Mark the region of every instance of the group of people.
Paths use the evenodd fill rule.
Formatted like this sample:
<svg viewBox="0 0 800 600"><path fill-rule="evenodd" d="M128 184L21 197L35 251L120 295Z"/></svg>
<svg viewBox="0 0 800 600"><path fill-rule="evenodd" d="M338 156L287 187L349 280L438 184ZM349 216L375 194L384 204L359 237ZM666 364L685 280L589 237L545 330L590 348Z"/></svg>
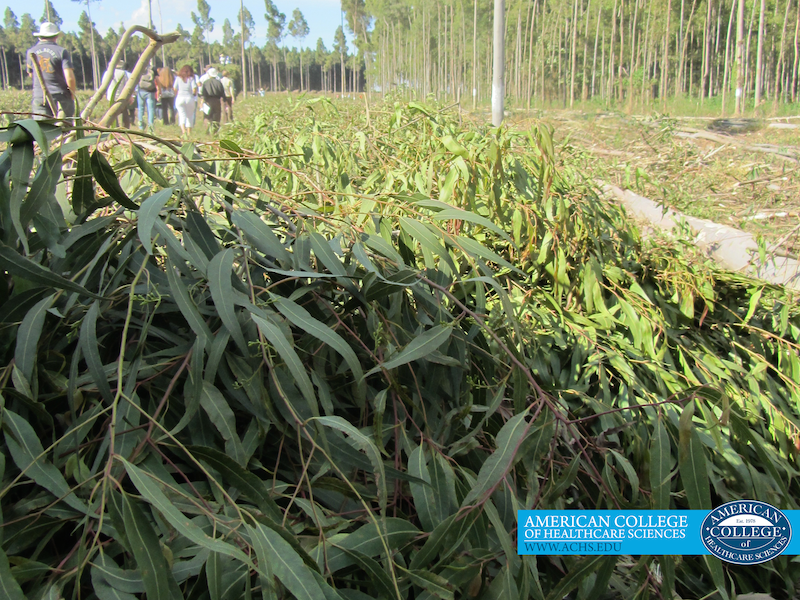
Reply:
<svg viewBox="0 0 800 600"><path fill-rule="evenodd" d="M167 66L157 69L149 65L139 79L134 100L123 110L123 127L129 127L133 120L134 103L138 116L138 127L152 131L155 118L156 104L160 105L162 121L167 125L177 121L183 136L189 136L194 126L198 110L203 113L209 132L216 131L223 120L232 121L235 98L235 89L234 84L227 71L219 72L216 68L208 66L201 78L196 75L192 66L186 64L176 74ZM131 75L121 61L115 67L112 82L107 91L108 100L113 102Z"/></svg>
<svg viewBox="0 0 800 600"><path fill-rule="evenodd" d="M187 63L176 74L167 66L157 69L150 64L146 67L137 84L135 92L121 112L123 127L130 128L137 111L139 129L152 131L156 112L156 103L160 105L163 123L167 126L176 120L184 137L190 136L198 110L203 113L210 133L216 131L223 119L232 121L235 98L235 86L227 71L220 72L209 65L201 77L196 76L193 67ZM75 94L77 85L73 67L68 51L56 43L60 32L54 23L43 22L35 35L40 41L27 51L28 72L34 78L32 112L36 118L71 117L75 114ZM123 60L119 60L113 67L113 74L106 95L110 102L116 101L132 75L126 68Z"/></svg>

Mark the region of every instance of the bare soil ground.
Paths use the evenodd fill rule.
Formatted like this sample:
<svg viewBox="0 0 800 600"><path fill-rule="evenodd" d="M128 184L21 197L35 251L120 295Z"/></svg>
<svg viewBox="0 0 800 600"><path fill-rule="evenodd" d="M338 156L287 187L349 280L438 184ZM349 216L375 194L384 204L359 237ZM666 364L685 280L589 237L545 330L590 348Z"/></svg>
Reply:
<svg viewBox="0 0 800 600"><path fill-rule="evenodd" d="M767 248L783 255L796 256L800 253L800 129L778 128L788 123L800 124L800 119L759 121L754 132L729 135L708 129L713 119L634 116L610 113L592 114L561 111L540 113L537 119L511 117L518 127L537 122L552 126L560 160L579 169L592 179L600 179L631 190L682 212L739 228L762 237Z"/></svg>

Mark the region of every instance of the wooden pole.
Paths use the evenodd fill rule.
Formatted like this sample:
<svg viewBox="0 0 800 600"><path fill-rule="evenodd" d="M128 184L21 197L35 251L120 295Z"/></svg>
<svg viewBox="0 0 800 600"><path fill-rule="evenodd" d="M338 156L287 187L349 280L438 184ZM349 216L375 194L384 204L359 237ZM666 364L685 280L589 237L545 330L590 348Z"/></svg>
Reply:
<svg viewBox="0 0 800 600"><path fill-rule="evenodd" d="M58 118L57 109L57 104L46 85L44 80L39 62L39 58L37 54L33 53L32 55L33 61L31 61L36 75L37 76L45 98L51 110L53 118Z"/></svg>
<svg viewBox="0 0 800 600"><path fill-rule="evenodd" d="M492 93L492 124L497 127L502 124L504 113L504 57L505 53L504 40L505 24L504 26L505 14L505 0L495 0L494 7L493 70Z"/></svg>

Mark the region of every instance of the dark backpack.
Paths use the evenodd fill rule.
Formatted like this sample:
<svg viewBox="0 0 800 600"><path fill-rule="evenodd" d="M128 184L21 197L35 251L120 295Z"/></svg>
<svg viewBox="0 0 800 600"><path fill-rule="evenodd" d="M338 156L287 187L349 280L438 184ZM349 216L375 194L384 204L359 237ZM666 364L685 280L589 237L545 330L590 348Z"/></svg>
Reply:
<svg viewBox="0 0 800 600"><path fill-rule="evenodd" d="M224 85L217 79L212 77L205 81L202 88L202 96L206 98L221 98L225 96Z"/></svg>
<svg viewBox="0 0 800 600"><path fill-rule="evenodd" d="M154 70L149 68L145 72L140 79L139 85L140 89L149 92L156 91L155 77Z"/></svg>

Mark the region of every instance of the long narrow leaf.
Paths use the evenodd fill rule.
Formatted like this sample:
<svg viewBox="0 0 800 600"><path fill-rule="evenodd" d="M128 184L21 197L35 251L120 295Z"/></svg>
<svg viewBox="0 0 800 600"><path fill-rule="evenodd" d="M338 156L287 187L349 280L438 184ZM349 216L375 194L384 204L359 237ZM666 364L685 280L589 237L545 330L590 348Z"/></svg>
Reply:
<svg viewBox="0 0 800 600"><path fill-rule="evenodd" d="M61 175L62 159L60 153L53 153L43 161L39 167L26 197L21 208L20 218L21 226L25 228L37 212L41 210L42 206L47 199L53 197L55 192L56 186Z"/></svg>
<svg viewBox="0 0 800 600"><path fill-rule="evenodd" d="M400 352L389 360L373 368L364 375L367 377L381 370L391 370L414 361L422 359L428 356L437 350L449 339L453 329L451 325L445 324L433 327L416 337Z"/></svg>
<svg viewBox="0 0 800 600"><path fill-rule="evenodd" d="M147 161L141 148L135 144L131 144L132 156L137 166L152 180L161 187L165 188L169 186L169 183L161 172L154 166Z"/></svg>
<svg viewBox="0 0 800 600"><path fill-rule="evenodd" d="M2 597L6 600L26 600L21 588L12 575L7 557L4 551L0 547L0 591L2 591Z"/></svg>
<svg viewBox="0 0 800 600"><path fill-rule="evenodd" d="M325 600L325 596L320 586L314 578L309 568L291 546L275 532L259 523L246 527L259 559L259 571L262 571L264 562L268 562L273 573L297 600Z"/></svg>
<svg viewBox="0 0 800 600"><path fill-rule="evenodd" d="M517 458L517 452L532 424L527 420L528 412L527 410L511 418L502 428L496 437L496 449L492 454L483 464L478 474L477 481L462 502L462 506L467 506L474 502L481 502L490 494L508 473Z"/></svg>
<svg viewBox="0 0 800 600"><path fill-rule="evenodd" d="M168 279L170 291L178 307L194 333L205 340L205 347L208 348L212 347L214 337L192 300L187 289L176 272L174 267L169 260L166 267L167 280Z"/></svg>
<svg viewBox="0 0 800 600"><path fill-rule="evenodd" d="M85 316L80 331L80 339L81 347L91 375L101 394L107 402L113 401L113 396L99 351L99 344L96 332L96 322L99 311L99 303L94 301Z"/></svg>
<svg viewBox="0 0 800 600"><path fill-rule="evenodd" d="M139 206L130 200L121 187L114 171L108 161L97 148L91 155L91 167L95 180L112 199L125 208L129 210L138 210Z"/></svg>
<svg viewBox="0 0 800 600"><path fill-rule="evenodd" d="M386 509L387 498L386 479L383 462L379 451L371 438L365 435L349 423L342 418L337 416L328 416L324 417L318 417L317 421L325 426L335 429L344 433L349 444L353 447L364 452L369 459L372 466L375 479L375 484L378 489L379 506L382 512Z"/></svg>
<svg viewBox="0 0 800 600"><path fill-rule="evenodd" d="M243 335L241 327L235 313L234 306L235 305L231 280L233 261L233 250L228 248L214 256L209 264L207 272L212 299L223 324L245 357L249 355L249 351Z"/></svg>
<svg viewBox="0 0 800 600"><path fill-rule="evenodd" d="M31 282L51 288L62 289L93 298L101 297L90 292L83 287L59 275L21 255L12 248L0 241L0 268Z"/></svg>
<svg viewBox="0 0 800 600"><path fill-rule="evenodd" d="M655 421L653 436L650 447L650 480L652 495L653 510L668 510L670 501L670 480L671 446L667 432L660 418Z"/></svg>
<svg viewBox="0 0 800 600"><path fill-rule="evenodd" d="M54 294L36 303L26 314L17 332L17 338L15 352L15 364L29 383L32 379L36 359L37 350L47 312L54 300Z"/></svg>
<svg viewBox="0 0 800 600"><path fill-rule="evenodd" d="M148 600L175 600L170 582L172 576L162 551L158 537L142 511L129 497L123 495L123 516L126 532L134 556L141 573L147 593Z"/></svg>
<svg viewBox="0 0 800 600"><path fill-rule="evenodd" d="M216 387L204 380L200 401L201 405L208 415L211 421L220 433L225 441L226 452L241 466L245 466L246 462L245 453L236 430L235 416L226 399Z"/></svg>
<svg viewBox="0 0 800 600"><path fill-rule="evenodd" d="M288 340L276 326L255 314L250 314L261 332L284 360L296 383L306 401L313 416L319 416L319 410L313 385L300 359Z"/></svg>
<svg viewBox="0 0 800 600"><path fill-rule="evenodd" d="M679 470L690 508L694 510L711 510L711 502L709 482L704 449L696 430L692 418L694 412L695 400L690 400L684 409L680 419L679 432L680 437L679 452Z"/></svg>
<svg viewBox="0 0 800 600"><path fill-rule="evenodd" d="M152 230L156 220L159 219L159 214L169 200L172 194L172 188L167 188L152 195L142 202L138 215L137 228L138 236L148 254L152 254Z"/></svg>
<svg viewBox="0 0 800 600"><path fill-rule="evenodd" d="M289 299L270 294L275 306L290 322L331 347L342 356L350 368L357 383L356 387L358 398L362 403L365 399L366 385L363 381L363 370L356 354L343 338L322 322L312 317L308 311Z"/></svg>
<svg viewBox="0 0 800 600"><path fill-rule="evenodd" d="M220 539L209 537L196 525L177 509L174 505L160 489L153 479L146 472L125 460L120 458L132 482L140 492L164 517L179 533L207 550L228 556L248 564L248 557L238 548Z"/></svg>
<svg viewBox="0 0 800 600"><path fill-rule="evenodd" d="M8 409L3 410L3 425L6 443L13 459L18 468L26 473L36 483L79 512L86 514L87 508L84 502L71 492L69 486L61 473L53 464L45 459L42 445L33 428L25 419Z"/></svg>
<svg viewBox="0 0 800 600"><path fill-rule="evenodd" d="M227 481L258 506L261 511L274 520L279 522L282 518L281 510L270 496L268 491L261 479L251 472L245 469L238 463L226 454L212 448L204 446L188 446L187 450L194 458L204 461L221 475Z"/></svg>

